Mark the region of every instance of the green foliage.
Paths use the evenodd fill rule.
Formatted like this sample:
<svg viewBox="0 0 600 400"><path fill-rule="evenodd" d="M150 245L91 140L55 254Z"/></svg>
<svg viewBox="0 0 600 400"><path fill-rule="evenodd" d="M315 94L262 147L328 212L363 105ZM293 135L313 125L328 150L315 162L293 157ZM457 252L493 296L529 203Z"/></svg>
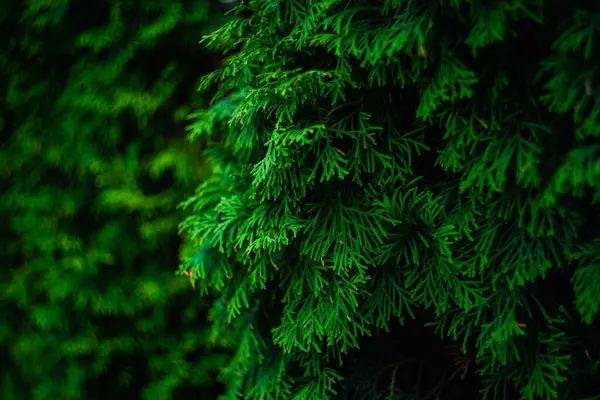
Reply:
<svg viewBox="0 0 600 400"><path fill-rule="evenodd" d="M177 225L184 215L176 207L188 190L209 172L200 155L200 146L187 144L183 122L189 107L202 107L204 99L195 92L198 75L212 70L218 60L198 44L197 38L212 29L211 24L221 19L208 1L33 1L4 3L0 12L0 31L3 37L0 52L0 186L0 211L4 227L1 234L0 311L1 398L6 399L88 399L127 398L159 399L214 396L214 372L224 363L227 353L205 351L211 343L203 316L207 312L202 300L189 295L193 290L187 278L173 275L178 250Z"/></svg>
<svg viewBox="0 0 600 400"><path fill-rule="evenodd" d="M212 107L192 114L191 139L214 140L206 152L215 172L185 204L194 213L180 226L199 253L185 258L181 269L192 272L201 293L219 296L211 308L214 335L229 331L236 335L237 353L221 374L232 384L228 399L400 399L465 398L474 386L488 399L597 399L600 395L598 319L600 281L598 200L600 195L600 99L598 92L600 8L590 2L537 0L501 1L454 0L440 1L372 0L246 0L236 6L236 17L204 40L229 54L221 69L205 75L201 89L219 85ZM438 337L458 346L455 352L442 349Z"/></svg>

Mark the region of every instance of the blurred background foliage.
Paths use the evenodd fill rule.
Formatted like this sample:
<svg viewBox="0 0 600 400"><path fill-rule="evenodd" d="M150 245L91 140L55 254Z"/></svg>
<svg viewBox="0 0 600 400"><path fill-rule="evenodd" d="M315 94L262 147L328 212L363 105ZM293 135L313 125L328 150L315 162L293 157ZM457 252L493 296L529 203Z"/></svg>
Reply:
<svg viewBox="0 0 600 400"><path fill-rule="evenodd" d="M181 245L176 226L183 216L177 206L210 171L201 158L202 143L186 143L185 118L190 109L202 108L209 94L197 95L197 79L217 66L220 56L208 53L198 42L203 35L223 23L223 9L208 0L137 1L119 0L30 0L2 2L0 13L0 218L4 226L0 230L0 362L1 367L0 394L1 399L123 399L214 398L220 389L214 385L214 375L227 357L227 352L210 345L204 321L205 307L186 278L174 275Z"/></svg>

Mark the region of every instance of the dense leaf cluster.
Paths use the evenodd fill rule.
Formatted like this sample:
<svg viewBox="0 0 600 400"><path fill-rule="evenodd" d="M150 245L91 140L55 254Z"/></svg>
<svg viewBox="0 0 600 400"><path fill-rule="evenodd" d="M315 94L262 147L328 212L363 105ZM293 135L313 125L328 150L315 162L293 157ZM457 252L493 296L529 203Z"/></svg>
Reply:
<svg viewBox="0 0 600 400"><path fill-rule="evenodd" d="M203 101L196 91L198 76L212 69L218 60L197 44L200 36L214 29L218 10L207 1L110 1L32 0L2 2L0 13L0 215L3 225L0 231L0 397L4 400L141 398L151 400L192 397L213 398L214 371L225 361L225 354L204 352L210 340L204 319L206 309L201 300L189 294L193 290L188 280L172 274L178 263L177 223L183 218L176 206L208 172L199 153L200 145L191 145L185 140L184 117L189 111L186 107L202 107Z"/></svg>
<svg viewBox="0 0 600 400"><path fill-rule="evenodd" d="M194 113L189 135L214 141L206 152L215 172L185 204L194 212L181 227L197 247L186 256L182 269L193 276L200 292L219 296L211 311L214 335L234 332L238 352L221 374L232 384L228 399L462 399L461 378L478 387L485 398L562 399L600 399L600 345L597 316L600 303L600 237L597 201L600 195L600 40L600 7L593 2L537 0L497 1L461 0L245 0L235 8L236 18L205 39L230 55L220 69L206 76L201 87L220 86L212 108ZM457 348L431 356L436 337L444 337ZM425 324L435 330L437 336L426 336Z"/></svg>

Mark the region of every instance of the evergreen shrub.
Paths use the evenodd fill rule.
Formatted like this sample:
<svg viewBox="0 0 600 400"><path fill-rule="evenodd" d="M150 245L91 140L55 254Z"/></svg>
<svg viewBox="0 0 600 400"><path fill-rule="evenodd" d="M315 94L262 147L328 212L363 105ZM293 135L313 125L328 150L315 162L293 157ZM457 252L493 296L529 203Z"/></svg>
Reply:
<svg viewBox="0 0 600 400"><path fill-rule="evenodd" d="M600 399L600 334L597 312L600 304L600 123L600 5L594 2L547 0L484 1L475 0L243 0L235 7L233 19L204 40L228 55L221 68L205 76L201 88L219 87L211 108L193 113L189 138L212 141L205 153L215 172L185 204L193 212L180 227L191 242L180 270L192 275L200 292L215 297L210 314L215 338L229 331L237 351L221 374L231 385L227 399L465 399Z"/></svg>
<svg viewBox="0 0 600 400"><path fill-rule="evenodd" d="M0 259L0 396L1 400L90 399L160 399L213 398L218 394L213 377L227 355L222 351L207 352L208 338L203 299L189 295L193 290L188 279L174 275L180 244L176 227L184 215L176 207L209 171L199 154L200 144L190 145L185 138L185 116L191 107L202 107L204 100L196 91L198 77L214 68L219 58L199 45L197 38L222 24L221 9L207 0L140 1L118 0L33 0L3 2L0 8L0 130Z"/></svg>

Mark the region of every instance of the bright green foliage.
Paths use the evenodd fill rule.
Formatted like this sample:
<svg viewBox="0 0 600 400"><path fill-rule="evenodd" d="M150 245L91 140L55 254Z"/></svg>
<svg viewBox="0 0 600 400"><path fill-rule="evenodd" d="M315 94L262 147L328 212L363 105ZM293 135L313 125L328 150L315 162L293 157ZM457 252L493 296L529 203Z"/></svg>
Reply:
<svg viewBox="0 0 600 400"><path fill-rule="evenodd" d="M208 1L110 1L30 0L26 2L4 2L0 10L0 143L0 211L2 220L0 286L1 399L90 399L141 398L149 400L195 398L213 398L214 371L225 362L225 354L204 352L210 340L203 316L207 311L201 300L193 296L189 280L172 274L178 260L177 225L183 216L176 206L208 171L199 154L200 146L186 143L183 117L189 112L184 106L203 107L196 90L198 77L214 68L217 60L198 44L198 37L212 30L220 19Z"/></svg>
<svg viewBox="0 0 600 400"><path fill-rule="evenodd" d="M213 306L214 333L233 330L237 336L238 352L221 374L233 384L229 398L266 399L462 399L468 396L466 387L475 387L489 399L600 399L600 339L597 320L600 302L600 237L597 201L600 197L600 5L584 1L372 0L246 0L237 7L237 18L206 38L219 49L234 50L221 69L206 76L201 87L221 86L211 109L195 113L190 138L211 138L224 127L229 131L207 150L215 173L186 204L195 211L181 227L197 245L198 254L189 256L181 267L194 272L199 290L220 296ZM425 324L460 350L439 351Z"/></svg>

